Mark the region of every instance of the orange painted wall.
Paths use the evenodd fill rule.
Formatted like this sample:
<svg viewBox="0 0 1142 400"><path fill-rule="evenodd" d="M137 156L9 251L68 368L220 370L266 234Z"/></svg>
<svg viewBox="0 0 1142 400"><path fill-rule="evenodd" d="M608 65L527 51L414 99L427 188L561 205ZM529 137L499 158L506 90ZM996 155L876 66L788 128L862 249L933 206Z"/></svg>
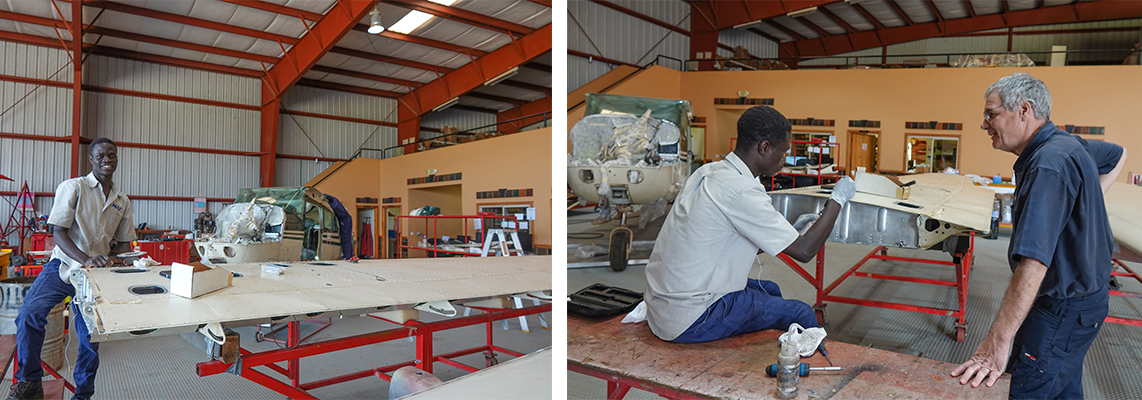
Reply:
<svg viewBox="0 0 1142 400"><path fill-rule="evenodd" d="M998 78L1016 72L1028 72L1046 83L1053 96L1052 121L1061 124L1105 127L1107 135L1083 135L1087 138L1114 142L1134 151L1119 179L1125 183L1130 172L1142 173L1142 135L1135 134L1138 104L1142 104L1142 70L1137 66L1074 66L1070 67L1006 68L962 68L855 70L805 70L738 72L681 72L655 66L609 92L644 96L688 99L694 104L695 116L707 117L707 159L730 151L730 139L736 136L734 120L746 106L714 106L713 98L733 98L739 90L750 91L750 97L775 99L775 107L788 118L834 119L836 127L799 127L810 130L834 130L841 145L838 164L845 165L847 161L847 132L851 129L878 130L874 128L848 128L848 120L881 120L879 166L881 171L902 171L904 167L905 138L906 134L959 135L961 139L960 164L961 173L1010 177L1015 155L991 149L989 137L980 129L985 89ZM933 121L963 123L963 131L904 129L905 121ZM581 113L568 116L571 124L581 118ZM675 94L671 88L675 80L681 85ZM655 78L643 79L650 71Z"/></svg>
<svg viewBox="0 0 1142 400"><path fill-rule="evenodd" d="M377 198L398 197L402 199L402 215L406 215L414 208L425 204L409 204L415 201L427 201L440 190L421 190L410 195L410 189L427 189L460 184L459 210L453 211L456 205L448 202L446 213L453 215L475 215L479 204L492 203L532 203L537 212L537 220L532 224L533 244L551 246L552 196L551 173L551 160L552 128L543 128L449 147L430 150L382 160L357 158L337 171L323 173L310 182L321 191L339 197L349 211L355 209L355 197L373 197ZM502 189L533 189L533 196L501 199L476 199L476 192ZM412 185L407 185L407 179L427 176L427 169L437 169L437 176L459 172L464 175L461 180ZM330 167L332 171L343 163L338 163Z"/></svg>

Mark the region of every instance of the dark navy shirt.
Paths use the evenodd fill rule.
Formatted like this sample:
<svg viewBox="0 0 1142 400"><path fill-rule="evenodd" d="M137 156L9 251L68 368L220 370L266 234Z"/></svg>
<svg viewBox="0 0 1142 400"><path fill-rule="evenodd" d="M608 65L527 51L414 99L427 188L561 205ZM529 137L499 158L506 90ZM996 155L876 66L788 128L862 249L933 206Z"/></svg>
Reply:
<svg viewBox="0 0 1142 400"><path fill-rule="evenodd" d="M1078 297L1108 290L1114 244L1098 175L1112 171L1122 154L1122 147L1101 141L1087 141L1057 128L1051 121L1035 134L1014 165L1014 170L1019 179L1013 209L1013 232L1009 249L1009 261L1013 272L1022 257L1029 257L1042 262L1049 267L1039 290L1039 295L1060 298Z"/></svg>

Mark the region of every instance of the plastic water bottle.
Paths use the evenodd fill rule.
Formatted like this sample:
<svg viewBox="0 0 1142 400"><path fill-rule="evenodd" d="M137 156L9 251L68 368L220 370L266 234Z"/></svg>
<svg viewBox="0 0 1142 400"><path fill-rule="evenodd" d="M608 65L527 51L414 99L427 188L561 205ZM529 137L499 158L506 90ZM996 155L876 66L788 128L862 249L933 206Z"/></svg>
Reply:
<svg viewBox="0 0 1142 400"><path fill-rule="evenodd" d="M796 344L791 341L782 342L781 351L778 357L777 382L777 397L784 399L790 399L797 396L799 379L799 375L797 370L800 357L797 351Z"/></svg>

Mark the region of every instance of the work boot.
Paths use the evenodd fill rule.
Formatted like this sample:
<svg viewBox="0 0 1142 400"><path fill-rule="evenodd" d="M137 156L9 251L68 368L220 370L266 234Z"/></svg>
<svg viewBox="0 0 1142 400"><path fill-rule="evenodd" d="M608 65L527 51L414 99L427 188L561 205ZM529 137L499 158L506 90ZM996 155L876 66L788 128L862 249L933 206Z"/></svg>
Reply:
<svg viewBox="0 0 1142 400"><path fill-rule="evenodd" d="M44 396L41 380L29 380L27 381L20 381L11 387L7 400L42 400Z"/></svg>

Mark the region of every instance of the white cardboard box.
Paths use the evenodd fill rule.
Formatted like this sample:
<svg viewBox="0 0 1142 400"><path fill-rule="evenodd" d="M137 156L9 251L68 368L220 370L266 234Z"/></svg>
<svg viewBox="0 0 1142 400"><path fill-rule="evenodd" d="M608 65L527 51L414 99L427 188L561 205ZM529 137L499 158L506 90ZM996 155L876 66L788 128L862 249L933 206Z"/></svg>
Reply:
<svg viewBox="0 0 1142 400"><path fill-rule="evenodd" d="M198 296L231 286L233 277L231 272L222 268L206 266L200 263L182 264L177 262L172 264L171 279L171 292L176 295L187 298L194 298Z"/></svg>

